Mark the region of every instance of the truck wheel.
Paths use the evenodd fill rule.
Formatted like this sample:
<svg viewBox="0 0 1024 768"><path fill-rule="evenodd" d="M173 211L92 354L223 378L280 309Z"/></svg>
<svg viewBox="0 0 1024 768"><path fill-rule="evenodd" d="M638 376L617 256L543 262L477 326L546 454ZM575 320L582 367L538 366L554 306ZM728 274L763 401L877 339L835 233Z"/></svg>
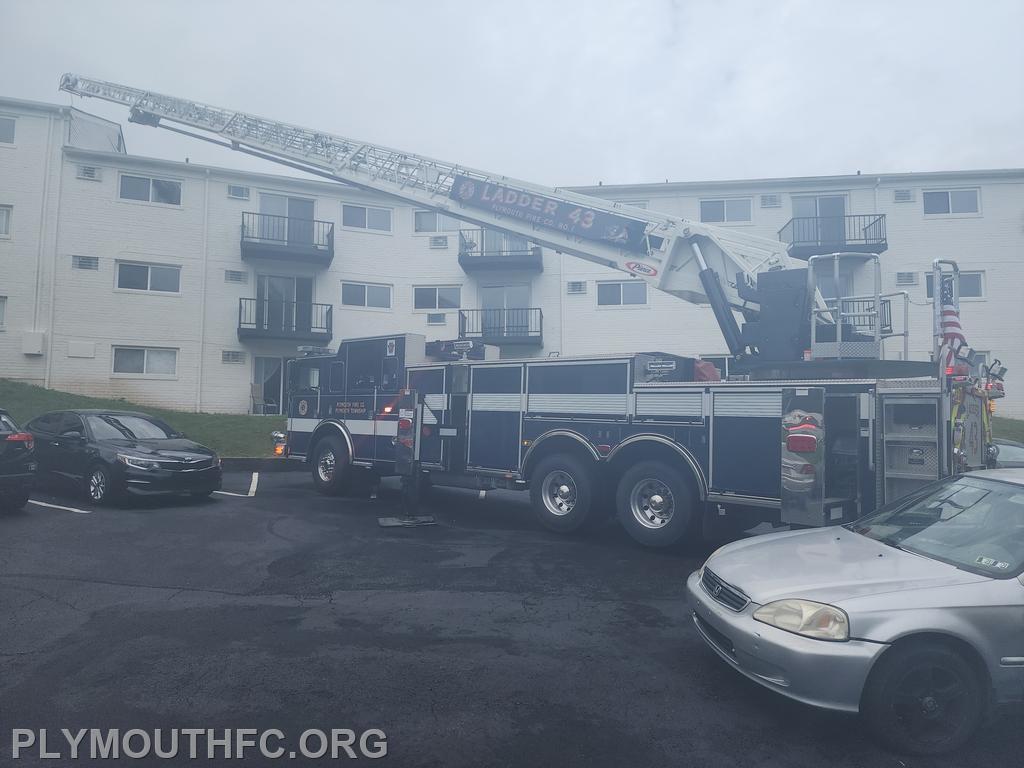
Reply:
<svg viewBox="0 0 1024 768"><path fill-rule="evenodd" d="M326 495L341 495L344 491L349 469L349 459L347 449L343 441L336 436L330 435L321 439L315 444L311 461L311 472L314 485L317 491Z"/></svg>
<svg viewBox="0 0 1024 768"><path fill-rule="evenodd" d="M870 674L861 700L861 712L870 730L881 741L897 751L917 755L933 755L957 749L968 741L981 723L986 708L987 694L977 672L963 656L947 646L937 643L922 643L896 646L885 651Z"/></svg>
<svg viewBox="0 0 1024 768"><path fill-rule="evenodd" d="M643 461L629 468L620 479L616 495L617 512L620 522L634 540L646 546L665 547L673 545L694 529L696 502L695 495L692 488L680 471L660 461Z"/></svg>
<svg viewBox="0 0 1024 768"><path fill-rule="evenodd" d="M578 530L587 520L592 504L593 479L588 467L578 459L568 454L556 454L541 460L530 476L530 492L532 507L537 518L544 527L555 532L566 533Z"/></svg>

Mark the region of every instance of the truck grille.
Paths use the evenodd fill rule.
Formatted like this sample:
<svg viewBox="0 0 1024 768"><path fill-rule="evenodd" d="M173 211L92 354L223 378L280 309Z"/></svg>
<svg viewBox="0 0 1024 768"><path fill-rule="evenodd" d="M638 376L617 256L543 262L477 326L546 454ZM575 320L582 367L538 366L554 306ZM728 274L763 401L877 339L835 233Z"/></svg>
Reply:
<svg viewBox="0 0 1024 768"><path fill-rule="evenodd" d="M701 579L701 585L705 592L718 602L731 610L739 612L749 603L749 599L739 590L725 582L709 569L705 567Z"/></svg>

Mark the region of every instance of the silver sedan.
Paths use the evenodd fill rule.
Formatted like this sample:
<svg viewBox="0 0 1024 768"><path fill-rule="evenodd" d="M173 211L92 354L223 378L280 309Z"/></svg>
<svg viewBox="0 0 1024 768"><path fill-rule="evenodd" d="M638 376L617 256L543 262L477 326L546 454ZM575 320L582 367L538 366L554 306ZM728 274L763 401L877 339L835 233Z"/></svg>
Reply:
<svg viewBox="0 0 1024 768"><path fill-rule="evenodd" d="M704 640L729 664L753 680L784 695L817 707L861 713L874 733L895 750L930 755L960 747L971 737L991 704L1024 701L1024 469L982 471L938 482L847 526L772 534L734 542L719 549L688 579L687 590L696 626Z"/></svg>

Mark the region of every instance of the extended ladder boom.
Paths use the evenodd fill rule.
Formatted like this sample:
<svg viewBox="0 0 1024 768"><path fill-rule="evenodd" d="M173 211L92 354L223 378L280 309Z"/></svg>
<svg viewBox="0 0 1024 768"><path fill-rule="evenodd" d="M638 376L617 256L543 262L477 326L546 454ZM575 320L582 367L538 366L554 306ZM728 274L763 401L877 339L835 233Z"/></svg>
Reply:
<svg viewBox="0 0 1024 768"><path fill-rule="evenodd" d="M691 302L711 304L731 351L737 354L744 348L730 308L751 307L740 295L737 275L751 286L758 272L790 265L780 243L555 188L550 188L450 163L244 113L66 73L60 83L61 90L128 106L132 122L164 127L429 209L487 228L515 234L547 248L636 275L653 286ZM161 123L175 123L203 133L193 133Z"/></svg>

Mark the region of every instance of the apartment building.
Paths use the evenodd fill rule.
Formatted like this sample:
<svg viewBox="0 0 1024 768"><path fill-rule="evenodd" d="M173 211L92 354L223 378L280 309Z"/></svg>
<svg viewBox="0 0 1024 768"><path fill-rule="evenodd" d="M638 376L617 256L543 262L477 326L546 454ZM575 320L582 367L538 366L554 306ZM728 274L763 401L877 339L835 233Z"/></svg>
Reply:
<svg viewBox="0 0 1024 768"><path fill-rule="evenodd" d="M279 175L244 172L127 155L118 126L67 108L0 98L0 375L66 390L190 410L274 413L282 404L285 362L303 346L335 346L343 338L399 332L423 333L429 339L474 338L499 346L503 357L566 355L651 349L690 355L723 355L725 348L710 308L688 304L619 273L342 185ZM773 237L794 256L837 249L882 252L884 291L907 291L911 357L926 360L931 349L930 265L934 258L956 258L964 271L962 315L973 348L1000 357L1012 373L1001 412L1024 417L1024 396L1014 396L1013 373L1024 370L1024 355L1014 337L1024 328L1024 309L1015 295L1024 282L1024 170L1009 170L608 186L579 189L585 193ZM888 356L903 355L902 338L887 341ZM893 324L902 326L902 306L896 297Z"/></svg>

